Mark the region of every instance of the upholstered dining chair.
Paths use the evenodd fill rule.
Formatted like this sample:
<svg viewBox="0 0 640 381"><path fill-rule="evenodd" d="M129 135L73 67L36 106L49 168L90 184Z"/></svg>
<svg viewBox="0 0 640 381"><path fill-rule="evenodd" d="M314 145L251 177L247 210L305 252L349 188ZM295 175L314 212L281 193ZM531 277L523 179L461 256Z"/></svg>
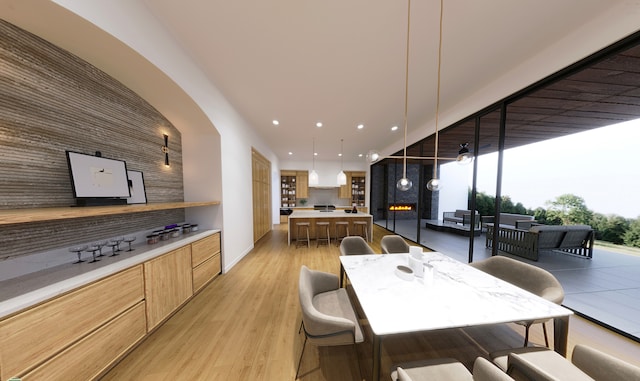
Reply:
<svg viewBox="0 0 640 381"><path fill-rule="evenodd" d="M382 237L380 244L381 245L382 252L386 254L395 253L409 253L409 246L404 239L404 238L398 235L386 235Z"/></svg>
<svg viewBox="0 0 640 381"><path fill-rule="evenodd" d="M580 381L584 380L607 381L611 380L622 381L635 381L640 380L640 367L634 365L608 354L583 344L577 344L573 350L571 361L554 351L544 347L533 347L510 349L494 352L489 355L498 367L509 374L516 380L533 380L537 381L558 380Z"/></svg>
<svg viewBox="0 0 640 381"><path fill-rule="evenodd" d="M509 376L488 360L482 357L477 357L473 366L473 374L461 363L451 358L420 361L400 365L395 368L391 375L392 381L424 381L428 380L449 381L515 381Z"/></svg>
<svg viewBox="0 0 640 381"><path fill-rule="evenodd" d="M344 237L340 245L340 253L342 256L351 255L357 255L376 254L373 250L364 239L360 236L347 236L349 237ZM344 283L344 269L341 263L340 270L340 287L342 287Z"/></svg>
<svg viewBox="0 0 640 381"><path fill-rule="evenodd" d="M328 346L353 345L354 349L356 344L364 341L364 337L356 314L345 289L339 288L338 277L334 274L311 270L305 266L301 267L299 279L299 297L302 315L300 330L304 330L305 338L296 373L297 380L307 341L317 346ZM360 365L358 359L358 369L360 372ZM359 358L356 350L356 357Z"/></svg>
<svg viewBox="0 0 640 381"><path fill-rule="evenodd" d="M494 256L487 259L477 262L470 263L471 266L517 286L537 295L554 303L561 304L564 299L564 291L562 286L555 276L546 270L505 256ZM532 324L538 323L542 323L546 347L550 347L545 323L550 319L543 319L534 321L518 322L526 327L524 342L524 347L528 346L529 334L529 329Z"/></svg>

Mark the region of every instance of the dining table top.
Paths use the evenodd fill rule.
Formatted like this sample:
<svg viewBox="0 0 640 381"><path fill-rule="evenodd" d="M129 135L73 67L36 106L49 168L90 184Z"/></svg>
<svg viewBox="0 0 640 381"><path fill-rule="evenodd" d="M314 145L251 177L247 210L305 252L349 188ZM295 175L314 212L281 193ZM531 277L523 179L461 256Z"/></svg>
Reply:
<svg viewBox="0 0 640 381"><path fill-rule="evenodd" d="M419 260L424 268L422 277L400 272L398 266L410 267L409 254L384 254L340 256L341 262L374 334L382 336L396 334L511 322L525 321L570 316L572 311L438 252L424 252Z"/></svg>

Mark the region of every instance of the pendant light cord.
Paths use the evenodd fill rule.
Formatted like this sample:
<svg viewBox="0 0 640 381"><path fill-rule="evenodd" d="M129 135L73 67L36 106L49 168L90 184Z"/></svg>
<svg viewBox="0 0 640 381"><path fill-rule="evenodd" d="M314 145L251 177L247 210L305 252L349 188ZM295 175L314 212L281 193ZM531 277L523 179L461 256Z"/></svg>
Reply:
<svg viewBox="0 0 640 381"><path fill-rule="evenodd" d="M436 101L435 124L435 150L434 161L433 178L437 178L437 171L438 149L438 142L439 138L438 131L439 119L440 97L441 73L441 66L442 44L443 17L443 0L441 0L440 4L439 37L438 55L437 78L437 94Z"/></svg>
<svg viewBox="0 0 640 381"><path fill-rule="evenodd" d="M409 59L410 37L410 22L411 4L411 0L408 0L407 25L406 53L405 76L405 90L404 125L404 137L403 170L403 178L407 178L407 140L408 118L408 97L409 75Z"/></svg>

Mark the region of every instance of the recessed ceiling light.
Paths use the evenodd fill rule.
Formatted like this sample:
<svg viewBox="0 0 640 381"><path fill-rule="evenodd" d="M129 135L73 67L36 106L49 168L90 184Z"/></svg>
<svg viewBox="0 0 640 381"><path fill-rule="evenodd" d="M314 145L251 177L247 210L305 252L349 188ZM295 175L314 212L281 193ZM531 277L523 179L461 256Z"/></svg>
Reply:
<svg viewBox="0 0 640 381"><path fill-rule="evenodd" d="M317 122L316 125L316 127L320 127L319 128L323 126L323 123L321 122Z"/></svg>
<svg viewBox="0 0 640 381"><path fill-rule="evenodd" d="M318 156L318 153L316 152L314 152L314 156Z"/></svg>
<svg viewBox="0 0 640 381"><path fill-rule="evenodd" d="M293 155L293 152L288 152L288 155Z"/></svg>
<svg viewBox="0 0 640 381"><path fill-rule="evenodd" d="M273 119L272 124L276 126L279 125L279 121L278 120L274 120Z"/></svg>
<svg viewBox="0 0 640 381"><path fill-rule="evenodd" d="M359 157L363 157L363 154L361 153L357 156Z"/></svg>
<svg viewBox="0 0 640 381"><path fill-rule="evenodd" d="M338 156L341 157L342 155L342 153L339 153Z"/></svg>
<svg viewBox="0 0 640 381"><path fill-rule="evenodd" d="M363 124L359 124L357 127L357 129L363 129L364 127L364 125Z"/></svg>
<svg viewBox="0 0 640 381"><path fill-rule="evenodd" d="M398 130L398 126L397 125L392 127L391 126L391 131L395 131Z"/></svg>

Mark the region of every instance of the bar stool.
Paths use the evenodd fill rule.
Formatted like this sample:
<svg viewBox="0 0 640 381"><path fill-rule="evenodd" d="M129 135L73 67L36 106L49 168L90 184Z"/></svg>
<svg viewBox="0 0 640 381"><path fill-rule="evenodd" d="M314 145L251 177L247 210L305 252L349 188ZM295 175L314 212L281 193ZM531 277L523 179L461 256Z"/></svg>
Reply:
<svg viewBox="0 0 640 381"><path fill-rule="evenodd" d="M303 243L306 242L308 247L310 247L309 230L310 223L308 222L297 222L296 225L297 230L296 241L296 249L299 245L299 243ZM306 231L306 240L300 238L301 236L301 229L307 230Z"/></svg>
<svg viewBox="0 0 640 381"><path fill-rule="evenodd" d="M367 241L369 241L368 232L369 229L367 221L354 221L353 224L354 224L355 234L363 237Z"/></svg>
<svg viewBox="0 0 640 381"><path fill-rule="evenodd" d="M329 222L316 222L316 235L317 247L319 246L321 241L326 242L327 246L331 245L330 244ZM321 230L324 229L326 233L326 238L321 237Z"/></svg>
<svg viewBox="0 0 640 381"><path fill-rule="evenodd" d="M349 222L345 221L338 221L334 223L336 224L335 225L336 246L339 246L343 238L349 236ZM340 234L341 229L344 234Z"/></svg>

